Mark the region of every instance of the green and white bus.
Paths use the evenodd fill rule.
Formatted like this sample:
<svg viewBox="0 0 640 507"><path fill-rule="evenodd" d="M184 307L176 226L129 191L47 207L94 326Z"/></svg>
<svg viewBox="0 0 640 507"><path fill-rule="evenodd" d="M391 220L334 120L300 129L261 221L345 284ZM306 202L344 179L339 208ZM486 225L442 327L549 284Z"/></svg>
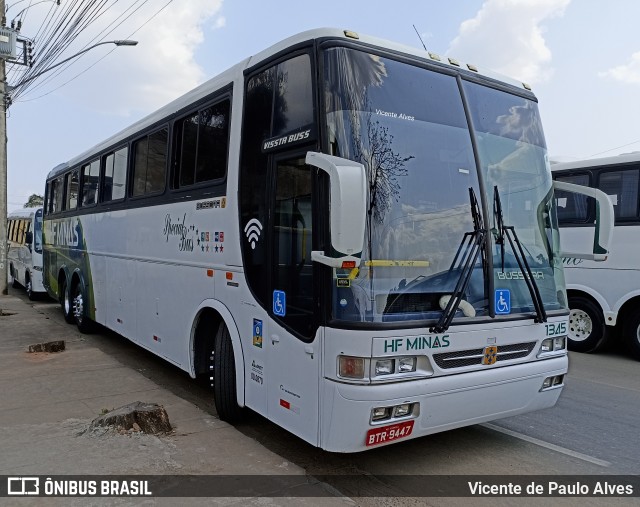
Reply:
<svg viewBox="0 0 640 507"><path fill-rule="evenodd" d="M109 139L51 171L47 179L44 225L45 283L51 296L59 299L66 319L85 331L98 322L210 384L219 417L233 423L247 406L313 445L332 451L351 452L555 405L567 371L566 337L568 314L552 181L536 99L529 87L431 53L333 28L301 33L247 59ZM596 236L596 246L606 248L606 222Z"/></svg>

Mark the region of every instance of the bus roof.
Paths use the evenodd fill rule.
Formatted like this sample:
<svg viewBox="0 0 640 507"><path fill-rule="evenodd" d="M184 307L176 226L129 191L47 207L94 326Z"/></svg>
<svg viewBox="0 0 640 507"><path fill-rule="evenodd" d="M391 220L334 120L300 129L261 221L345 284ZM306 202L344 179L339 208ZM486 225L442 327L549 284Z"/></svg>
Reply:
<svg viewBox="0 0 640 507"><path fill-rule="evenodd" d="M528 85L486 69L480 70L478 66L457 61L453 58L439 56L435 53L374 37L336 28L320 28L299 33L281 41L262 51L244 60L202 84L154 112L88 150L66 162L58 165L49 172L47 179L54 177L91 156L119 143L130 136L179 111L183 108L230 84L246 70L290 47L317 39L334 39L361 43L420 58L454 70L482 76L513 87L521 93L529 94L534 97Z"/></svg>
<svg viewBox="0 0 640 507"><path fill-rule="evenodd" d="M43 207L39 206L38 207L22 208L17 209L13 211L9 211L7 214L7 218L9 219L32 218L39 209L40 211Z"/></svg>
<svg viewBox="0 0 640 507"><path fill-rule="evenodd" d="M556 171L580 169L584 169L594 167L609 166L626 164L640 161L640 152L635 152L608 157L587 159L561 163L551 164L551 171Z"/></svg>

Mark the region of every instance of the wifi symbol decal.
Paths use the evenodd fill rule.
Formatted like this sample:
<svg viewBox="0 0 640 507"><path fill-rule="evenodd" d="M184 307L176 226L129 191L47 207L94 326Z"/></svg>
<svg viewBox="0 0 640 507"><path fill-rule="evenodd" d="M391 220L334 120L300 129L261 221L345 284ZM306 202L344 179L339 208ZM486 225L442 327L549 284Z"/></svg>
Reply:
<svg viewBox="0 0 640 507"><path fill-rule="evenodd" d="M255 249L255 246L259 238L263 227L259 220L254 218L249 221L246 225L244 229L245 234L250 244L252 249Z"/></svg>

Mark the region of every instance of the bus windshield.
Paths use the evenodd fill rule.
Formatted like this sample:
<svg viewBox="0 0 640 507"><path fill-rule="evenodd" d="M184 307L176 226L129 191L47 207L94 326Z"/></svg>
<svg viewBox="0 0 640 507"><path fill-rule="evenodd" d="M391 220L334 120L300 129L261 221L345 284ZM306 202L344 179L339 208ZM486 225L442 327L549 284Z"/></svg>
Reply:
<svg viewBox="0 0 640 507"><path fill-rule="evenodd" d="M34 249L36 253L42 254L42 241L43 219L43 209L38 209L35 214L34 225L34 232L33 241Z"/></svg>
<svg viewBox="0 0 640 507"><path fill-rule="evenodd" d="M367 172L369 189L367 225L360 269L334 269L333 319L362 322L384 322L439 319L465 268L459 261L475 228L474 213L482 213L481 221L491 248L482 247L482 254L468 260L470 273L455 318L489 316L495 307L495 295L489 295L489 265L493 264L495 294L508 295L508 311L501 306L497 313L533 312L534 304L523 274L509 244L499 246L495 217L483 215L481 206L474 206L474 196L490 210L496 184L503 204L504 225L514 227L547 311L566 307L558 248L557 222L552 205L552 189L543 136L535 102L466 81L461 90L456 77L360 51L334 47L324 52L326 135L330 154L362 162ZM477 168L471 133L474 128L481 168ZM467 121L462 94L466 95L473 127ZM493 259L485 258L491 250ZM516 120L529 121L526 126Z"/></svg>

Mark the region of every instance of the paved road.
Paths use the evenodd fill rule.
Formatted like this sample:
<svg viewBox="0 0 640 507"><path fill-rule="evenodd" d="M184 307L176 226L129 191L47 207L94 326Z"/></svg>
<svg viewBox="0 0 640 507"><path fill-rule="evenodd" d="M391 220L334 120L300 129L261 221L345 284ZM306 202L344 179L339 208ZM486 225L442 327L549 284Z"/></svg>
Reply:
<svg viewBox="0 0 640 507"><path fill-rule="evenodd" d="M640 474L640 439L638 435L640 407L640 363L621 351L615 350L606 353L592 354L570 353L570 367L565 388L558 404L553 409L498 421L495 425L585 454L597 460L608 462L603 473L612 474Z"/></svg>
<svg viewBox="0 0 640 507"><path fill-rule="evenodd" d="M377 477L396 474L443 475L473 474L490 475L583 475L640 474L640 440L637 436L637 420L640 404L640 363L616 351L598 355L570 354L570 372L566 387L557 406L552 409L434 435L356 454L333 454L314 448L256 414L251 414L237 429L277 454L315 475L336 474L376 477L369 481L340 484L340 491L347 496L356 496L361 488L378 488L381 495L392 496L394 486L379 481ZM105 330L88 338L104 351L184 399L215 415L210 392L190 379L185 373L113 333ZM41 302L33 306L53 319L62 319L59 307L55 303ZM577 505L601 505L602 499L574 499ZM451 499L429 500L431 505L456 505ZM492 499L491 505L510 505L498 499Z"/></svg>

